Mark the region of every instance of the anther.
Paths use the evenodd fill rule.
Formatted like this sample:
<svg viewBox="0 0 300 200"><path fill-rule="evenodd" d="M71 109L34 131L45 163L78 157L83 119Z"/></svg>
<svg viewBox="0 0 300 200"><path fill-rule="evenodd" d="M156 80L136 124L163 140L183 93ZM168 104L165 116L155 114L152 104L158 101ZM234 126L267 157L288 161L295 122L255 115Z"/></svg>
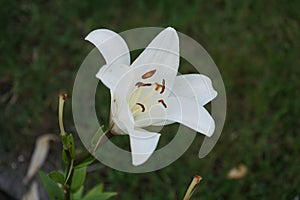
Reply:
<svg viewBox="0 0 300 200"><path fill-rule="evenodd" d="M142 108L141 112L144 112L145 110L145 106L144 105L140 103L136 103L136 105L138 105Z"/></svg>
<svg viewBox="0 0 300 200"><path fill-rule="evenodd" d="M142 75L142 79L146 79L151 77L155 74L156 70L155 68L154 70L152 70L148 72L146 72L146 73Z"/></svg>
<svg viewBox="0 0 300 200"><path fill-rule="evenodd" d="M167 106L163 99L161 99L157 101L162 104L166 109L167 107Z"/></svg>
<svg viewBox="0 0 300 200"><path fill-rule="evenodd" d="M139 89L139 87L144 86L150 86L153 84L149 83L138 82L134 85L137 86Z"/></svg>
<svg viewBox="0 0 300 200"><path fill-rule="evenodd" d="M165 78L164 80L163 78L162 83L163 84L155 83L156 85L155 89L157 92L160 88L161 89L160 94L162 94L165 90Z"/></svg>

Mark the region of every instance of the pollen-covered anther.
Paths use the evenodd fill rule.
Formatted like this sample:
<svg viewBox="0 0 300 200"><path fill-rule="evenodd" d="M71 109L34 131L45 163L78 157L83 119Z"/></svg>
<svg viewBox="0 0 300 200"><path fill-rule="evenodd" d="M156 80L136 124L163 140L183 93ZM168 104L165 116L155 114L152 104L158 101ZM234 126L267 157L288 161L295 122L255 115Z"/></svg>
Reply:
<svg viewBox="0 0 300 200"><path fill-rule="evenodd" d="M146 73L142 75L142 79L146 79L151 77L155 74L156 70L155 68L154 70L152 70L148 72L146 72Z"/></svg>
<svg viewBox="0 0 300 200"><path fill-rule="evenodd" d="M157 92L160 88L161 89L160 94L162 94L165 90L165 78L164 80L163 78L162 83L163 84L155 83L156 85L155 89Z"/></svg>
<svg viewBox="0 0 300 200"><path fill-rule="evenodd" d="M136 105L140 106L142 110L140 111L143 112L144 112L146 108L145 107L142 103L136 103Z"/></svg>
<svg viewBox="0 0 300 200"><path fill-rule="evenodd" d="M137 86L139 89L139 87L144 86L150 86L153 84L149 83L138 82L134 85Z"/></svg>
<svg viewBox="0 0 300 200"><path fill-rule="evenodd" d="M161 99L157 101L162 104L166 109L167 107L167 106L163 99Z"/></svg>

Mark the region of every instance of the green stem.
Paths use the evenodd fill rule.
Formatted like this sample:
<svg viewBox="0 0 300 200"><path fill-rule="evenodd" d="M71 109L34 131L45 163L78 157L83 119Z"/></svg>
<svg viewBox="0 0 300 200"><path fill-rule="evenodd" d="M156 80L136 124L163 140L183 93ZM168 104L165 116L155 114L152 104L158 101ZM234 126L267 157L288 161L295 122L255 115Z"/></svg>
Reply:
<svg viewBox="0 0 300 200"><path fill-rule="evenodd" d="M66 196L66 200L71 200L71 192L72 182L73 172L74 174L73 160L72 160L69 171L68 176L66 180L67 180L66 185L67 185Z"/></svg>
<svg viewBox="0 0 300 200"><path fill-rule="evenodd" d="M67 166L66 173L67 175L64 183L65 195L65 200L70 200L71 198L71 192L72 180L74 169L74 159L72 158L72 154L70 149L65 149L66 155L68 156L69 162Z"/></svg>
<svg viewBox="0 0 300 200"><path fill-rule="evenodd" d="M66 177L63 185L65 197L65 200L71 200L71 196L72 180L74 172L74 168L75 158L74 152L73 136L71 142L65 131L64 126L63 119L63 115L64 103L66 99L67 95L66 93L60 93L59 95L59 99L58 118L60 131L63 144L64 151L68 159L68 163L66 169Z"/></svg>
<svg viewBox="0 0 300 200"><path fill-rule="evenodd" d="M67 172L68 170L67 176L65 182L65 184L67 184L71 176L73 168L75 167L73 167L74 161L75 160L71 160L70 164L69 164L68 168Z"/></svg>

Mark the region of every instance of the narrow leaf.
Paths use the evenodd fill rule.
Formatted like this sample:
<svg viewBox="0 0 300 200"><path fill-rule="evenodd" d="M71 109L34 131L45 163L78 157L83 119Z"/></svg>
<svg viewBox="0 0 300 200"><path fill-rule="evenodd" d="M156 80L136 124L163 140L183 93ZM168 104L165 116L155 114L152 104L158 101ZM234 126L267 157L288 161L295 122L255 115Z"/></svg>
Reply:
<svg viewBox="0 0 300 200"><path fill-rule="evenodd" d="M92 189L84 196L83 200L95 200L93 199L101 200L105 200L110 198L118 194L114 192L102 192L103 190L103 184L100 184L96 186Z"/></svg>
<svg viewBox="0 0 300 200"><path fill-rule="evenodd" d="M79 190L76 192L72 194L72 198L70 199L75 200L82 200L82 196L84 187L82 185Z"/></svg>
<svg viewBox="0 0 300 200"><path fill-rule="evenodd" d="M68 149L67 148L68 144L68 137L65 133L65 135L61 135L61 140L63 144L64 148Z"/></svg>
<svg viewBox="0 0 300 200"><path fill-rule="evenodd" d="M54 181L61 184L64 184L65 179L64 175L57 171L53 171L51 172L50 172L48 176Z"/></svg>
<svg viewBox="0 0 300 200"><path fill-rule="evenodd" d="M75 148L74 139L72 134L69 134L68 136L68 140L69 150L71 151L71 155L74 160L75 156Z"/></svg>
<svg viewBox="0 0 300 200"><path fill-rule="evenodd" d="M95 158L91 156L82 161L78 164L74 167L76 168L79 168L87 166L95 161Z"/></svg>
<svg viewBox="0 0 300 200"><path fill-rule="evenodd" d="M66 164L70 162L70 160L65 151L65 149L62 149L62 159Z"/></svg>
<svg viewBox="0 0 300 200"><path fill-rule="evenodd" d="M112 197L117 195L117 193L113 192L106 192L102 193L98 192L92 192L94 193L89 193L82 199L85 200L96 200L94 199L101 200L106 200Z"/></svg>
<svg viewBox="0 0 300 200"><path fill-rule="evenodd" d="M75 192L80 189L80 188L83 184L85 180L86 174L86 166L84 167L74 169L74 171L72 179L72 183L71 188L72 192Z"/></svg>
<svg viewBox="0 0 300 200"><path fill-rule="evenodd" d="M64 198L64 194L61 188L45 173L41 171L40 170L39 174L45 189L46 189L47 192L50 199L53 200L63 200Z"/></svg>

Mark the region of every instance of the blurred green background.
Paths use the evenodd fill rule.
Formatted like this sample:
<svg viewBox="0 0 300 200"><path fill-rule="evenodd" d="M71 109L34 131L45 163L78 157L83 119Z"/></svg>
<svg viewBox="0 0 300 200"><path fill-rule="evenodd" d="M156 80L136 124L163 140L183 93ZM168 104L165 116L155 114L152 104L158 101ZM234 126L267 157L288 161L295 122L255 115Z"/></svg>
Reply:
<svg viewBox="0 0 300 200"><path fill-rule="evenodd" d="M161 27L171 26L197 40L209 53L217 65L223 77L227 93L228 109L226 123L221 137L213 151L204 159L199 160L197 156L203 137L199 135L185 154L178 160L169 166L159 171L143 174L128 174L105 167L88 175L88 184L94 185L99 182L105 182L105 191L117 191L119 195L115 199L181 199L192 177L197 174L204 178L194 195L194 199L300 199L300 137L298 128L300 124L300 93L299 88L300 64L299 60L300 50L300 1L269 0L265 1L223 1L219 0L205 1L185 1L164 0L157 2L141 0L137 1L55 1L0 1L0 131L0 167L10 167L5 165L21 152L28 160L37 135L51 132L58 133L57 116L57 93L64 91L71 95L74 78L81 63L93 46L83 39L92 30L104 27L119 32L133 28L150 26ZM240 180L228 180L227 175L228 171L242 162L248 167L248 174ZM75 132L71 111L71 99L68 100L65 117L67 130Z"/></svg>

